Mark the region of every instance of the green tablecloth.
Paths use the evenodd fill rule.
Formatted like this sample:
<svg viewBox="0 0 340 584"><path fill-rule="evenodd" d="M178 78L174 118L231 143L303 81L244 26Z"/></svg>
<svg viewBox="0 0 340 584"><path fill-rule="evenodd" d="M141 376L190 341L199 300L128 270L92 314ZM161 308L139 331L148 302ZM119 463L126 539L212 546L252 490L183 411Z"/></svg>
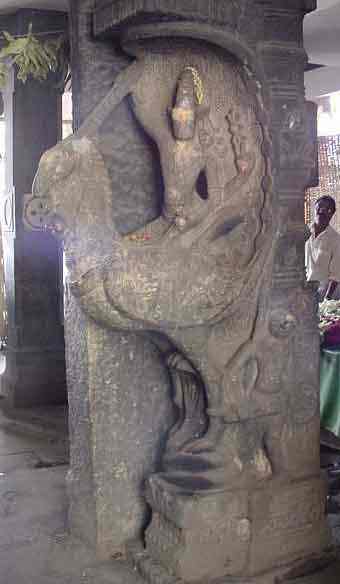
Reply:
<svg viewBox="0 0 340 584"><path fill-rule="evenodd" d="M340 437L340 346L336 349L322 349L320 357L320 401L321 427L333 432L336 436Z"/></svg>

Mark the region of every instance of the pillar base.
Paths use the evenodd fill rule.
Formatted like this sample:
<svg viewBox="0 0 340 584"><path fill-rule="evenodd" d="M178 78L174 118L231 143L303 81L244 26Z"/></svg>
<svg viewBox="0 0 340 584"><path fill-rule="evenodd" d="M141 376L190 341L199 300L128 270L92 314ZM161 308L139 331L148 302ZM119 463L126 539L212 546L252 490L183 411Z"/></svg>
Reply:
<svg viewBox="0 0 340 584"><path fill-rule="evenodd" d="M320 477L290 482L272 480L255 488L227 491L197 492L191 497L176 485L173 477L166 475L154 475L149 479L147 489L147 500L153 511L152 521L145 535L146 552L135 556L138 570L149 584L253 584L277 584L301 577L307 572L320 570L333 559L327 556L330 544L330 537L325 518L323 506L325 485Z"/></svg>
<svg viewBox="0 0 340 584"><path fill-rule="evenodd" d="M320 565L325 567L319 569L310 571L307 563L306 568L306 574L292 579L291 574L291 569L276 570L254 577L235 578L231 577L215 580L196 581L195 584L226 584L338 584L340 577L340 564L333 559L333 561L326 556L318 560ZM134 563L141 577L149 584L188 584L183 580L178 580L176 576L169 574L157 561L152 559L148 554L140 554L134 558Z"/></svg>

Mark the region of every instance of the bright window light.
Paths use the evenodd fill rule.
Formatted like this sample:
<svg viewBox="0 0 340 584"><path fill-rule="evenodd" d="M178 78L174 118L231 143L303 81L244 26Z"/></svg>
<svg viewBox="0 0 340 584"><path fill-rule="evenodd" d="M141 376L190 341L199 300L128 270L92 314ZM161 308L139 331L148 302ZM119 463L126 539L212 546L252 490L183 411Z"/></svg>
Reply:
<svg viewBox="0 0 340 584"><path fill-rule="evenodd" d="M318 136L328 136L340 134L340 92L336 92L326 96L325 96L317 100L319 105L318 116Z"/></svg>

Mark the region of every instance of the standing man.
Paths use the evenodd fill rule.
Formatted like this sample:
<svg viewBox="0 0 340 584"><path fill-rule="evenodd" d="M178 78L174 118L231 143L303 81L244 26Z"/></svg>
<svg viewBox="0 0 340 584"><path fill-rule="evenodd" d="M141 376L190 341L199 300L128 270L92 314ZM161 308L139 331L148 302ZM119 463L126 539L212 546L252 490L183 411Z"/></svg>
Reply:
<svg viewBox="0 0 340 584"><path fill-rule="evenodd" d="M322 196L316 201L314 209L314 221L311 227L311 234L305 246L307 281L317 281L319 284L318 293L320 301L327 299L340 299L340 234L331 227L329 223L336 211L336 204L334 199L330 196Z"/></svg>

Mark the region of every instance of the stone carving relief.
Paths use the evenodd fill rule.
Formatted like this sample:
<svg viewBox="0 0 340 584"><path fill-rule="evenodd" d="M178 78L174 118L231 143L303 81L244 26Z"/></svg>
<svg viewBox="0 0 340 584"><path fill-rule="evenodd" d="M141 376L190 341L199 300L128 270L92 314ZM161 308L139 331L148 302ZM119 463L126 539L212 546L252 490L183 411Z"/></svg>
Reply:
<svg viewBox="0 0 340 584"><path fill-rule="evenodd" d="M109 22L112 27L119 25L123 22L139 15L155 12L159 14L166 14L168 18L185 21L194 18L198 18L204 22L215 23L232 26L237 28L242 20L246 8L250 0L228 0L228 3L221 0L188 0L184 5L182 1L174 0L154 0L151 2L147 0L117 0L113 6L106 3L108 2L97 0L96 5L94 24L96 33L106 30Z"/></svg>
<svg viewBox="0 0 340 584"><path fill-rule="evenodd" d="M250 414L242 410L257 382L260 365L252 351L254 330L265 325L259 315L259 292L266 263L270 261L272 240L263 210L270 211L262 183L266 173L266 161L262 153L264 135L256 115L256 96L250 96L240 71L232 59L226 62L214 51L203 52L197 45L168 48L144 47L139 61L130 72L133 78L132 87L126 85L127 74L115 84L119 100L129 93L136 117L158 146L164 182L164 200L161 216L135 233L122 237L112 229L112 199L109 179L93 135L88 133L92 120L87 121L77 135L43 155L34 185L34 200L44 198L47 206L46 223L63 240L72 281L71 288L86 312L103 325L130 330L147 331L158 343L156 333L163 333L187 360L187 371L176 370L181 385L193 385L183 380L190 373L196 389L207 393L210 417L209 429L201 445L190 444L187 450L189 456L202 449L215 450L222 439L224 422L238 420ZM206 198L197 193L198 178L203 176L207 186ZM242 322L236 316L243 311L245 297L250 299ZM260 440L253 453L263 452ZM99 183L102 195L94 197ZM269 460L265 474L271 473Z"/></svg>
<svg viewBox="0 0 340 584"><path fill-rule="evenodd" d="M281 166L285 169L294 166L297 159L301 160L301 165L303 169L310 169L316 166L317 152L315 152L315 143L307 138L310 131L308 119L308 102L303 109L291 108L286 105L283 118L281 138L282 143L281 152Z"/></svg>
<svg viewBox="0 0 340 584"><path fill-rule="evenodd" d="M170 555L174 579L168 582L189 581L204 577L204 558L198 567L189 567L188 547L214 556L214 578L238 574L245 562L252 532L246 493L237 491L270 482L275 472L266 440L274 425L278 447L285 424L282 401L290 399L280 391L286 372L274 355L289 356L296 334L297 316L282 306L270 306L268 291L271 285L275 247L268 136L261 101L248 82L241 66L231 57L205 44L171 41L146 42L136 49L137 61L117 77L115 85L75 135L43 155L33 187L33 201L39 200L45 209L46 227L63 241L70 275L69 287L83 311L103 327L146 334L162 352L172 380L179 419L170 432L163 457L161 472L148 479L146 497L153 510L153 519L145 537L152 556ZM110 177L100 152L98 128L125 97L129 100L137 120L157 146L165 186L160 216L132 234L120 235L113 222L113 196ZM297 423L309 421L315 411L310 398L299 419L299 403L295 405ZM212 512L206 500L214 492L222 495ZM222 515L227 524L221 525L221 537L211 528ZM180 561L176 555L179 539L184 546ZM145 563L143 569L151 573L158 569ZM233 546L244 551L233 558ZM311 395L308 383L303 389L303 395ZM272 350L273 361L262 358ZM196 498L191 504L188 496L194 493Z"/></svg>

